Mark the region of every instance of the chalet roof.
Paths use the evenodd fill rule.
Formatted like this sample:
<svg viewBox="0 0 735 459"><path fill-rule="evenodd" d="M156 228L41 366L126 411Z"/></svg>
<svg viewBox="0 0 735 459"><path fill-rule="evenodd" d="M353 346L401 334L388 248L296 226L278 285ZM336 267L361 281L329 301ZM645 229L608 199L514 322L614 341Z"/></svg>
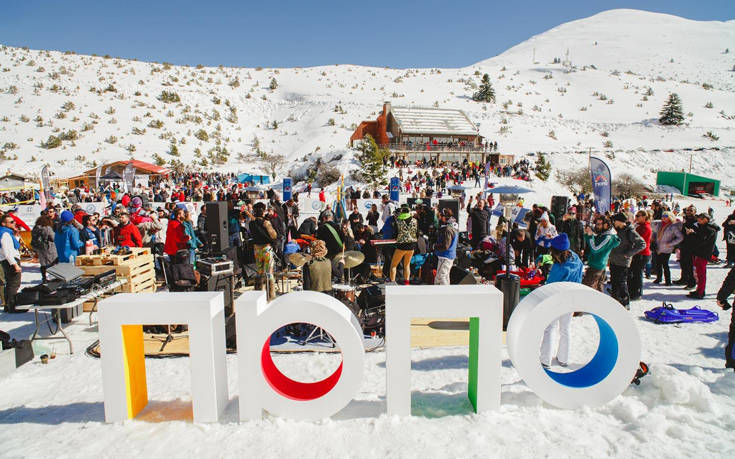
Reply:
<svg viewBox="0 0 735 459"><path fill-rule="evenodd" d="M473 136L478 134L476 127L462 110L454 109L447 109L416 107L392 107L391 112L398 125L403 134L460 135L469 135Z"/></svg>

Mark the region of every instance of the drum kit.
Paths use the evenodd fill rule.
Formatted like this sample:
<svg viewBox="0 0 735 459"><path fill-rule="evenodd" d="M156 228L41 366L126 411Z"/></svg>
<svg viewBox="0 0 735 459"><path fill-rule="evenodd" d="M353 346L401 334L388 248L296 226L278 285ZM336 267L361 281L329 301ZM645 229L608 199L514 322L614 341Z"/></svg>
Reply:
<svg viewBox="0 0 735 459"><path fill-rule="evenodd" d="M338 263L342 263L344 267L348 272L346 279L343 276L342 283L332 284L332 295L349 308L362 324L372 324L369 328L372 330L380 329L382 335L382 323L384 319L384 306L381 308L367 308L364 310L358 305L357 296L357 286L352 283L351 270L364 262L365 258L364 253L357 251L345 251L336 255L332 260ZM325 339L334 347L335 343L328 334L318 327L315 327L308 336L301 344L305 344L315 340L321 340ZM311 255L298 252L288 255L288 261L296 267L303 267L313 258Z"/></svg>

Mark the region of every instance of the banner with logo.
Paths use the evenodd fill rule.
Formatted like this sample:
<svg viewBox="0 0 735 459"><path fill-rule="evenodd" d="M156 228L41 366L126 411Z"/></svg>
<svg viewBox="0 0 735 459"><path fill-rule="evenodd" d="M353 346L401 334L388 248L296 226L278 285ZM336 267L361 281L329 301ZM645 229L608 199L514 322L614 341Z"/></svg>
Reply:
<svg viewBox="0 0 735 459"><path fill-rule="evenodd" d="M610 210L611 204L611 173L609 168L605 162L598 158L594 157L590 157L590 170L593 192L595 197L597 212L604 213Z"/></svg>
<svg viewBox="0 0 735 459"><path fill-rule="evenodd" d="M290 178L284 178L283 181L282 185L283 195L283 202L290 200L292 197L292 179Z"/></svg>
<svg viewBox="0 0 735 459"><path fill-rule="evenodd" d="M390 200L395 202L399 202L400 190L400 179L397 177L392 177L390 180L390 188L389 186L390 194Z"/></svg>

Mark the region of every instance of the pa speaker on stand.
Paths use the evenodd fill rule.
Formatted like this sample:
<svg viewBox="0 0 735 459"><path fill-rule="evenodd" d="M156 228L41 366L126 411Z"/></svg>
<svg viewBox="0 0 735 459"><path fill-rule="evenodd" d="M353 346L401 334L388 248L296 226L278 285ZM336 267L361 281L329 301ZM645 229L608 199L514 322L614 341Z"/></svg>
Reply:
<svg viewBox="0 0 735 459"><path fill-rule="evenodd" d="M206 242L212 254L220 254L230 247L228 225L227 218L228 214L227 203L222 201L206 203Z"/></svg>

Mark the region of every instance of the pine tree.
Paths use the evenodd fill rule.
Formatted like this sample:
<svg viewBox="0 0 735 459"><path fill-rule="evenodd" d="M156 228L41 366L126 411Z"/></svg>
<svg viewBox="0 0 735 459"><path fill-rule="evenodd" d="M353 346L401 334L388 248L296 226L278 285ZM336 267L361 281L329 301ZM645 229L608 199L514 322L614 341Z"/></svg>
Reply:
<svg viewBox="0 0 735 459"><path fill-rule="evenodd" d="M473 94L472 99L479 102L495 102L495 93L491 83L490 82L489 76L487 73L483 75L480 87L478 91Z"/></svg>
<svg viewBox="0 0 735 459"><path fill-rule="evenodd" d="M277 80L273 77L270 82L269 88L272 90L273 90L277 89L278 85Z"/></svg>
<svg viewBox="0 0 735 459"><path fill-rule="evenodd" d="M387 176L388 169L383 160L389 155L389 151L378 146L375 141L370 135L366 135L361 144L359 150L357 157L361 167L360 174L363 180L367 183L374 189L378 189L388 183Z"/></svg>
<svg viewBox="0 0 735 459"><path fill-rule="evenodd" d="M663 125L678 125L682 123L684 119L683 110L681 100L676 93L671 93L666 103L660 113L661 116L658 121Z"/></svg>
<svg viewBox="0 0 735 459"><path fill-rule="evenodd" d="M535 164L536 172L536 176L543 181L548 180L551 172L551 167L550 163L546 159L544 153L538 152L537 155L537 159Z"/></svg>

